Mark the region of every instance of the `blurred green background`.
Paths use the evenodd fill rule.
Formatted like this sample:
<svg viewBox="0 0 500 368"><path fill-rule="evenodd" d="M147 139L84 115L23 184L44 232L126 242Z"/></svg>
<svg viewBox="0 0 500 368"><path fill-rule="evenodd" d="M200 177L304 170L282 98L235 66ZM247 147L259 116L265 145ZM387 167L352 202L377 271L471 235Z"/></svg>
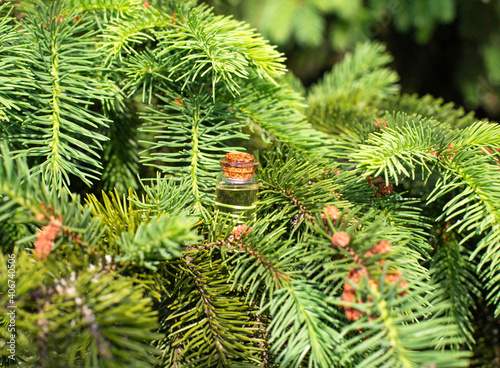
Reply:
<svg viewBox="0 0 500 368"><path fill-rule="evenodd" d="M247 21L286 55L288 67L307 87L317 81L336 62L359 41L374 39L384 42L395 58L392 67L399 73L403 92L423 94L428 93L463 106L468 110L476 110L477 117L500 121L500 0L269 0L205 0L220 14L232 14L236 19Z"/></svg>

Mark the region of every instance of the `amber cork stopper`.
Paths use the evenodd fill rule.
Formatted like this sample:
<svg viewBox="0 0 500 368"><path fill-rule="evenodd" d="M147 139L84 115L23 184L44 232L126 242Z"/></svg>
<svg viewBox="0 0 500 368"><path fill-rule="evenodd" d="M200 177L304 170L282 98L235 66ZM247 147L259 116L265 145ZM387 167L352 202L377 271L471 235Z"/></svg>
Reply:
<svg viewBox="0 0 500 368"><path fill-rule="evenodd" d="M245 182L249 180L255 176L255 171L259 163L254 162L254 156L250 154L244 153L238 153L234 152L232 153L226 153L225 158L220 160L220 164L222 168L223 173L229 180L237 182Z"/></svg>

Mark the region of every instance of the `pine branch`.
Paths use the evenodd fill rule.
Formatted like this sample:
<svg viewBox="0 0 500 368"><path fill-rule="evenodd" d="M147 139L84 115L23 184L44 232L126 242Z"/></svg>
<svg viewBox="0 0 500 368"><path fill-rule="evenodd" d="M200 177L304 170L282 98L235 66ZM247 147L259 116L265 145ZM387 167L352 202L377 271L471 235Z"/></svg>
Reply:
<svg viewBox="0 0 500 368"><path fill-rule="evenodd" d="M390 225L394 227L401 238L401 242L405 243L409 250L416 252L416 258L426 260L430 258L429 252L432 248L428 239L428 231L432 226L429 218L422 216L421 201L413 199L406 199L401 196L397 195L397 201L393 202L381 201L382 208L385 212Z"/></svg>
<svg viewBox="0 0 500 368"><path fill-rule="evenodd" d="M10 15L12 8L8 8L7 4L0 5L0 14L7 11L7 15L0 17L0 130L1 137L9 141L21 132L18 123L24 121L25 117L23 113L30 109L30 103L26 100L33 88L32 79L25 61L28 52L28 48L25 41L17 30L17 26L14 22Z"/></svg>
<svg viewBox="0 0 500 368"><path fill-rule="evenodd" d="M261 185L259 196L259 213L268 214L274 213L275 215L272 221L280 221L281 226L287 220L289 228L296 228L305 221L311 221L315 213L322 213L326 206L333 205L340 207L347 207L350 202L340 199L338 194L342 187L341 181L337 181L337 169L328 167L328 163L316 156L309 157L290 151L286 155L278 152L265 156L266 167L259 171L259 178Z"/></svg>
<svg viewBox="0 0 500 368"><path fill-rule="evenodd" d="M392 59L382 44L361 44L310 91L307 100L280 76L285 72L283 56L244 23L214 14L207 5L196 6L194 0L64 0L50 6L43 0L36 14L33 0L14 5L16 19L11 19L6 6L0 6L0 135L6 141L0 148L0 240L3 252L12 251L18 258L17 291L19 364L28 367L214 367L405 367L467 367L469 354L465 349L474 345L473 307L484 291L500 316L500 193L496 185L500 159L500 130L495 123L473 122L473 116L429 96L400 95L395 72L386 67ZM274 148L272 153L259 156L257 218L242 224L213 208L215 176L220 170L218 161L225 152L240 151L256 137ZM6 337L6 257L0 253L0 336ZM98 196L87 193L85 205L70 190L76 180L97 188L115 188L114 192ZM287 8L308 11L301 20L317 17L317 12L348 7L314 1ZM152 180L153 169L140 167L140 162L160 171ZM437 230L430 229L428 217L435 221ZM32 13L24 19L16 10ZM302 35L310 41L307 28Z"/></svg>
<svg viewBox="0 0 500 368"><path fill-rule="evenodd" d="M150 105L155 95L157 90L162 88L168 88L166 84L172 80L165 76L168 69L169 64L165 63L164 60L148 49L131 55L126 61L126 64L119 70L124 74L126 78L122 88L129 98L140 94L142 101Z"/></svg>
<svg viewBox="0 0 500 368"><path fill-rule="evenodd" d="M443 127L431 120L423 120L417 116L408 117L404 114L397 114L387 117L386 122L388 126L380 132L371 134L368 140L359 146L359 150L351 154L351 161L358 163L357 170L365 177L370 176L374 177L383 176L387 185L389 181L389 177L393 178L397 186L400 177L415 178L415 172L418 167L422 170L422 179L432 172L432 168L438 161L437 157L445 148L446 137L450 133Z"/></svg>
<svg viewBox="0 0 500 368"><path fill-rule="evenodd" d="M159 11L154 8L151 9L142 7L140 17L118 21L108 23L104 33L105 42L101 46L107 56L108 60L112 60L117 57L122 61L122 55L133 54L137 53L134 46L143 44L148 40L153 40L156 38L151 34L162 29L171 27L174 22L174 18L167 14Z"/></svg>
<svg viewBox="0 0 500 368"><path fill-rule="evenodd" d="M165 213L176 213L186 215L191 214L194 202L189 190L189 182L176 182L173 178L163 177L158 172L155 180L151 180L151 185L146 185L141 181L142 189L145 195L139 196L136 192L128 199L139 209L152 216L156 216Z"/></svg>
<svg viewBox="0 0 500 368"><path fill-rule="evenodd" d="M496 150L500 149L500 129L496 123L491 123L480 121L470 125L462 130L458 130L455 137L453 139L453 148L457 150L460 149L466 149L471 147L480 148L487 147Z"/></svg>
<svg viewBox="0 0 500 368"><path fill-rule="evenodd" d="M448 124L456 128L464 128L474 123L476 120L473 112L466 113L462 107L457 107L451 102L445 103L442 98L435 98L430 95L425 95L421 97L415 94L404 94L384 99L378 107L382 111L386 110L390 113L397 112L404 112L409 115L416 114L426 118L435 120L441 123Z"/></svg>
<svg viewBox="0 0 500 368"><path fill-rule="evenodd" d="M101 166L98 153L101 149L101 142L107 139L96 131L97 127L106 126L108 121L104 116L86 108L111 97L111 92L107 84L94 77L104 70L97 66L102 55L93 51L94 45L92 23L79 20L74 22L75 14L62 15L61 7L51 6L40 21L30 18L30 24L26 24L27 38L31 44L32 54L28 61L32 70L37 89L33 94L32 100L38 110L25 121L27 131L21 140L23 144L29 147L28 152L33 157L41 156L42 160L36 167L50 183L53 191L69 185L72 174L87 184L91 184L91 179L97 179Z"/></svg>
<svg viewBox="0 0 500 368"><path fill-rule="evenodd" d="M216 238L223 234L223 240L214 240L204 245L207 247L220 249L224 256L224 263L229 269L228 281L233 283L231 288L246 296L245 301L251 304L257 304L261 309L273 295L275 291L287 285L297 272L295 270L298 264L297 260L300 256L300 248L293 249L291 240L282 239L287 231L283 228L271 230L269 218L265 218L249 225L242 224L237 226L230 226L216 216L213 228L209 230L210 234ZM224 234L224 228L228 226L231 231L230 235Z"/></svg>
<svg viewBox="0 0 500 368"><path fill-rule="evenodd" d="M426 269L413 266L416 261L414 255L406 252L405 237L395 229L384 224L384 218L372 212L362 216L355 209L335 222L328 220L327 227L318 215L315 224L316 232L303 239L304 244L315 245L304 259L311 273L309 277L321 286L327 296L327 302L342 307L347 319L339 319L340 332L337 336L339 343L335 354L340 358L339 366L388 367L420 367L434 364L438 367L467 366L468 362L462 359L467 353L434 351L435 341L442 341L444 346L460 343L463 339L457 338L458 330L451 319L445 319L442 315L448 306L443 297L436 297L439 293L431 288L425 279Z"/></svg>
<svg viewBox="0 0 500 368"><path fill-rule="evenodd" d="M271 350L276 356L276 360L283 367L299 366L303 361L314 367L322 367L334 361L333 347L335 331L332 327L335 313L324 302L324 297L315 284L308 284L300 275L299 259L303 250L297 247L290 249L290 240L281 240L285 229L268 231L269 223L268 219L264 219L250 227L240 225L234 228L228 238L210 246L220 248L228 255L225 262L230 271L230 279L233 283L232 288L239 290L247 295L247 300L251 303L258 298L261 305L268 299L268 304L261 309L260 314L268 309L272 319L269 327Z"/></svg>
<svg viewBox="0 0 500 368"><path fill-rule="evenodd" d="M95 195L87 195L86 201L91 210L93 218L102 222L106 229L106 236L104 240L106 245L107 251L111 254L121 254L117 243L122 234L128 231L135 232L141 224L143 220L149 220L148 214L141 211L131 202L127 200L125 195L120 195L115 188L115 192L101 193L102 198L101 202Z"/></svg>
<svg viewBox="0 0 500 368"><path fill-rule="evenodd" d="M327 302L342 307L348 321L339 317L338 325L342 327L335 354L340 359L339 366L388 367L419 367L435 363L437 367L466 366L465 353L450 353L444 359L433 349L436 341L442 341L444 345L464 342L452 319L445 319L442 315L449 307L442 296L439 309L423 307L428 304L435 307L434 302L426 300L432 289L423 278L428 271L418 264L418 256L408 251L406 234L400 232L398 227L387 226L384 217L372 211L362 216L359 208L338 216L336 221L325 213L325 217L317 215L313 226L315 230L301 240L303 247L311 249L301 257L308 270L307 278L316 284L325 293ZM416 341L407 338L407 332L397 330L408 328L414 336L427 335L429 326L433 326L434 337L420 340L418 344L413 345Z"/></svg>
<svg viewBox="0 0 500 368"><path fill-rule="evenodd" d="M325 134L313 128L305 119L304 112L304 100L299 94L293 91L287 83L282 83L278 86L266 80L262 80L251 74L249 81L245 81L240 92L240 97L234 101L235 108L247 119L247 123L252 130L257 129L262 131L261 137L266 141L274 140L292 147L306 154L313 153L328 157L334 141Z"/></svg>
<svg viewBox="0 0 500 368"><path fill-rule="evenodd" d="M477 270L482 270L481 278L490 291L488 298L490 302L497 304L496 315L500 314L500 309L497 303L500 298L499 289L492 280L496 280L500 271L499 263L500 259L497 250L500 246L500 233L499 229L500 213L498 206L500 193L492 178L498 177L498 169L497 164L491 164L488 156L479 154L477 150L463 149L451 156L447 156L442 160L441 164L446 171L442 176L441 180L437 183L434 192L429 195L428 201L431 202L451 191L454 196L443 206L443 213L438 219L449 221L458 216L460 217L448 230L455 229L460 234L464 231L464 236L459 244L463 244L473 236L482 236L471 255L471 259L481 254L481 258L478 263Z"/></svg>
<svg viewBox="0 0 500 368"><path fill-rule="evenodd" d="M369 301L362 304L358 303L351 304L355 308L361 309L365 315L356 322L349 325L342 333L340 337L345 338L342 348L342 363L347 363L355 356L359 356L357 366L370 367L385 367L389 368L435 366L440 367L467 367L469 353L461 351L435 350L435 342L440 340L443 346L462 342L455 337L458 332L452 321L443 316L448 306L437 293L431 297L431 303L423 305L416 300L414 293L423 298L428 293L432 295L433 291L431 287L421 284L410 292L412 287L411 283L406 296L400 296L401 291L396 282L392 287L384 288L383 275L377 287L370 285L365 281L355 286L358 292L362 290L369 295ZM348 332L360 331L349 336Z"/></svg>
<svg viewBox="0 0 500 368"><path fill-rule="evenodd" d="M120 238L116 241L121 253L116 256L117 262L122 262L140 267L144 267L156 271L158 270L157 265L169 260L180 256L181 247L198 241L198 236L191 230L196 221L196 219L165 214L146 222L142 222L135 232L130 231L121 233Z"/></svg>
<svg viewBox="0 0 500 368"><path fill-rule="evenodd" d="M104 24L108 23L110 21L122 19L134 15L134 12L144 7L143 5L143 1L139 0L64 0L64 5L65 9L69 9L77 13L92 13L96 15L96 19L101 19Z"/></svg>
<svg viewBox="0 0 500 368"><path fill-rule="evenodd" d="M303 278L299 259L303 256L304 250L299 247L291 247L291 240L281 239L287 234L284 228L271 230L269 218L265 218L250 226L240 225L232 229L230 236L221 241L211 242L208 246L221 249L226 256L225 263L229 270L229 280L233 282L232 288L244 293L249 303L260 300L261 309L260 314L268 309L272 320L269 326L271 352L276 355L276 360L282 367L297 366L303 362L315 367L327 366L336 359L332 347L334 343L335 330L332 326L336 313L324 303L324 297L317 284L308 284ZM221 230L216 226L212 232L219 234Z"/></svg>
<svg viewBox="0 0 500 368"><path fill-rule="evenodd" d="M207 6L200 6L193 9L186 14L179 14L173 26L158 34L161 51L157 54L172 66L168 77L177 82L183 81L185 87L188 82L207 75L212 82L211 89L215 99L218 82L222 82L225 87L232 95L238 96L240 87L239 78L248 78L248 68L253 69L260 78L266 78L272 80L278 76L284 74L285 70L282 64L283 58L279 53L244 23L235 21L229 17L214 16Z"/></svg>
<svg viewBox="0 0 500 368"><path fill-rule="evenodd" d="M325 294L333 298L339 298L342 286L346 291L345 277L352 278L355 283L359 282L362 275L366 275L370 283L377 282L383 273L385 263L397 264L397 268L391 269L386 281L393 284L404 272L406 277L416 279L428 273L426 269L418 264L419 254L408 250L406 234L389 222L379 211L369 210L365 212L359 206L351 210L338 213L336 218L331 216L325 209L325 214L317 215L314 222L310 227L312 231L302 237L298 245L307 250L302 257L302 261L306 266L306 276L320 285ZM357 312L346 310L349 320L358 319ZM401 278L400 283L404 284L405 280ZM347 297L343 292L342 299Z"/></svg>
<svg viewBox="0 0 500 368"><path fill-rule="evenodd" d="M446 314L454 319L459 328L460 334L464 339L470 350L475 342L473 335L474 331L473 320L473 313L476 308L476 303L481 297L480 285L475 274L475 268L473 263L467 260L469 251L468 253L459 243L454 232L452 231L441 234L433 259L431 268L431 272L434 281L440 285L441 289L447 294L450 305L449 309Z"/></svg>
<svg viewBox="0 0 500 368"><path fill-rule="evenodd" d="M272 319L269 329L271 336L270 342L272 346L272 350L277 356L276 360L280 362L280 367L295 367L305 363L310 367L327 367L334 366L338 359L335 349L339 334L335 327L338 323L335 313L327 303L325 296L314 283L303 280L289 284L276 292L270 303L270 312Z"/></svg>
<svg viewBox="0 0 500 368"><path fill-rule="evenodd" d="M161 309L163 316L161 323L161 331L165 333L165 338L158 344L167 353L162 362L163 366L204 367L251 367L259 364L260 358L259 354L260 350L259 345L262 341L257 335L258 331L258 325L252 316L257 311L246 305L238 296L231 292L231 285L225 282L226 274L221 272L222 268L219 260L207 257L206 251L186 251L179 263L170 270L175 279L175 284L172 289L172 298L165 299Z"/></svg>
<svg viewBox="0 0 500 368"><path fill-rule="evenodd" d="M397 233L398 241L404 243L410 253L414 252L416 264L418 264L417 259L426 261L430 259L430 254L432 247L429 242L429 231L432 227L431 222L431 218L423 215L422 200L415 198L407 198L405 193L399 193L392 183L386 184L384 179L381 177L376 178L368 177L366 181L360 181L357 172L348 171L339 178L344 184L341 192L343 197L347 199L352 203L366 210L376 209L381 211L380 216L385 217L388 225L394 228ZM367 204L367 198L371 199Z"/></svg>
<svg viewBox="0 0 500 368"><path fill-rule="evenodd" d="M89 206L82 206L78 195L71 196L66 192L61 192L59 197L50 194L49 189L41 179L40 175L32 172L28 167L24 157L13 158L5 146L1 150L2 163L0 167L0 219L15 226L17 222L29 225L29 235L16 242L24 247L31 245L34 240L34 253L40 259L45 260L51 252L62 246L90 252L95 251L104 230L99 219L91 219L91 212ZM41 227L40 231L35 234L37 227Z"/></svg>
<svg viewBox="0 0 500 368"><path fill-rule="evenodd" d="M421 121L416 117L405 118L397 114L394 121L388 121L388 128L383 129L381 133L375 134L365 143L372 145L361 145L363 152L353 153L352 158L361 164L357 167L365 175L384 175L387 185L390 177L398 183L399 176L414 178L415 172L419 166L422 170L422 178L426 177L425 172L431 173L434 167L439 167L441 177L436 184L434 191L428 195L428 203L432 202L448 193L454 193L453 197L443 206L443 213L436 220L444 219L448 221L460 215L461 219L448 229L457 228L458 233L467 232L460 244L477 235L483 236L470 257L474 257L483 252L478 266L478 271L483 269L484 265L490 264L489 268L482 273L482 280L489 288L493 287L490 280L496 278L499 272L498 265L500 261L495 252L499 245L500 234L498 230L499 217L497 205L499 194L495 186L490 183L490 179L498 176L498 164L482 150L484 146L498 147L498 127L493 124L478 123L462 130L446 132L446 126L431 127L428 121ZM499 299L498 292L500 288L494 288L489 295L490 302L497 303ZM442 135L435 134L442 129ZM396 128L390 128L397 122Z"/></svg>
<svg viewBox="0 0 500 368"><path fill-rule="evenodd" d="M352 53L346 55L343 61L335 65L333 69L317 84L312 88L308 98L309 109L308 113L309 121L324 130L332 132L337 132L352 121L370 121L373 113L369 113L379 102L398 93L399 87L395 84L398 79L397 74L385 66L392 60L391 54L387 53L384 46L378 43L364 43L358 45Z"/></svg>

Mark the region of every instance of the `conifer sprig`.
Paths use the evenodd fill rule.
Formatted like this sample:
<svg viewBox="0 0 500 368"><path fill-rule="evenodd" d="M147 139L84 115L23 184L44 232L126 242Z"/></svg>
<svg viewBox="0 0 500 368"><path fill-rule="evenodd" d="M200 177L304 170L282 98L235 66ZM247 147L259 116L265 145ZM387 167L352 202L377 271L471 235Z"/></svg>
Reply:
<svg viewBox="0 0 500 368"><path fill-rule="evenodd" d="M98 179L101 166L99 153L102 149L101 143L108 138L97 132L97 128L108 125L109 121L103 115L88 108L107 99L111 98L112 94L108 84L97 77L104 70L98 67L101 55L94 50L92 38L96 35L92 22L81 19L74 22L76 13L62 14L60 6L52 5L36 22L33 18L26 26L26 37L33 52L27 57L36 88L32 93L31 104L37 109L24 120L25 130L19 139L28 149L29 154L33 157L40 157L40 162L36 167L55 190L62 187L69 187L72 175L90 186L92 179Z"/></svg>
<svg viewBox="0 0 500 368"><path fill-rule="evenodd" d="M184 85L188 82L207 75L212 82L211 88L214 99L216 95L217 84L220 80L232 95L238 95L240 86L238 79L249 77L248 67L252 69L262 78L273 80L278 76L284 74L285 70L282 64L283 58L279 53L245 24L234 20L229 17L214 16L209 8L205 6L200 6L184 14L180 14L173 20L174 24L159 34L160 46L161 50L159 56L165 56L165 61L171 65L169 75L175 82L184 81ZM194 68L188 67L195 64Z"/></svg>
<svg viewBox="0 0 500 368"><path fill-rule="evenodd" d="M101 21L105 23L134 15L132 13L143 6L143 1L139 0L64 0L65 8L69 10L73 10L78 13L89 13L94 15L100 24Z"/></svg>
<svg viewBox="0 0 500 368"><path fill-rule="evenodd" d="M260 363L259 345L262 341L257 334L258 324L255 317L256 309L243 302L236 294L231 292L231 285L225 282L227 275L222 270L221 261L207 256L207 251L186 251L181 259L167 271L177 279L170 292L171 297L165 298L160 308L162 312L161 329L165 337L157 343L165 352L161 363L165 365L174 365L181 364L187 367L210 367L214 366L227 367L233 366L246 367Z"/></svg>
<svg viewBox="0 0 500 368"><path fill-rule="evenodd" d="M34 86L33 81L26 63L26 56L29 52L26 40L22 38L17 30L14 21L10 16L12 9L8 9L7 4L0 5L0 15L7 10L7 15L1 18L0 23L0 127L2 130L2 136L16 136L20 131L18 124L24 120L26 112L30 110L30 103L26 100Z"/></svg>
<svg viewBox="0 0 500 368"><path fill-rule="evenodd" d="M400 291L395 284L386 290L371 287L366 281L357 287L365 289L370 297L370 302L366 302L364 316L344 330L341 336L346 338L345 344L342 348L343 354L341 362L345 364L355 357L357 366L370 367L417 367L434 364L438 367L467 367L469 353L446 350L434 350L436 339L442 340L443 345L461 343L461 339L457 337L457 328L443 314L447 307L446 302L438 295L434 296L431 304L419 304L412 294L402 297L396 297ZM416 293L423 297L434 292L432 288L423 284L418 286ZM359 331L349 336L348 332ZM412 323L416 318L419 323Z"/></svg>
<svg viewBox="0 0 500 368"><path fill-rule="evenodd" d="M460 335L464 337L468 346L472 347L475 342L473 335L474 328L473 323L473 313L476 308L475 301L481 298L480 283L476 274L476 265L468 260L468 253L467 249L459 244L456 234L452 231L441 234L436 247L436 251L433 257L432 265L430 270L435 281L439 283L440 288L448 295L449 307L445 313L455 319L460 331Z"/></svg>

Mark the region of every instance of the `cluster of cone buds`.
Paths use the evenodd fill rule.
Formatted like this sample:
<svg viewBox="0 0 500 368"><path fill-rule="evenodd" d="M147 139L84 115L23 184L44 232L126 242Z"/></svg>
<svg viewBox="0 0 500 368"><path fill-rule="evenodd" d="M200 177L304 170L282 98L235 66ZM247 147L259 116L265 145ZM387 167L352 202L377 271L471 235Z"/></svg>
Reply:
<svg viewBox="0 0 500 368"><path fill-rule="evenodd" d="M55 245L54 241L62 230L62 216L57 217L51 216L48 225L42 227L41 231L37 234L37 238L34 244L35 253L36 257L44 261Z"/></svg>
<svg viewBox="0 0 500 368"><path fill-rule="evenodd" d="M373 187L374 187L378 189L375 194L376 196L381 197L384 195L390 195L393 191L393 183L385 184L385 180L381 177L376 177L378 178L373 179L370 177L368 177L368 182L372 188Z"/></svg>
<svg viewBox="0 0 500 368"><path fill-rule="evenodd" d="M349 280L344 282L341 300L347 303L356 303L360 304L364 302L359 296L356 300L356 288L365 276L371 289L376 290L380 285L376 281L371 278L368 270L364 264L360 256L356 254L353 250L349 248L350 237L345 231L339 231L331 236L331 243L333 247L347 249L351 254L354 261L358 266L351 269L347 277ZM399 282L399 287L404 289L407 285L407 281L402 278L401 270L395 269L390 269L385 276L385 282L393 285ZM387 240L382 240L364 254L365 258L380 254L391 252L392 246ZM361 311L353 307L345 305L344 309L347 319L353 321L359 320L362 315ZM382 268L385 262L384 260L380 260L378 265ZM367 296L366 302L371 302L371 296ZM405 294L402 291L401 295Z"/></svg>

